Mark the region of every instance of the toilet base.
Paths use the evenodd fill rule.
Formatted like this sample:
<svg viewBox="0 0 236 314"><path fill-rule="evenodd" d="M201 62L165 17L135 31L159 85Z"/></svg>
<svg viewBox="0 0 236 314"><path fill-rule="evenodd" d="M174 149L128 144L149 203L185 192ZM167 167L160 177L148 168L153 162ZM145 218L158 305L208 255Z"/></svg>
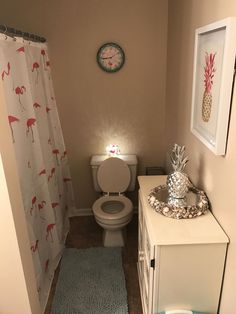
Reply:
<svg viewBox="0 0 236 314"><path fill-rule="evenodd" d="M123 247L124 245L124 239L126 232L126 228L120 228L122 229L114 230L110 230L104 229L103 232L103 243L104 247Z"/></svg>

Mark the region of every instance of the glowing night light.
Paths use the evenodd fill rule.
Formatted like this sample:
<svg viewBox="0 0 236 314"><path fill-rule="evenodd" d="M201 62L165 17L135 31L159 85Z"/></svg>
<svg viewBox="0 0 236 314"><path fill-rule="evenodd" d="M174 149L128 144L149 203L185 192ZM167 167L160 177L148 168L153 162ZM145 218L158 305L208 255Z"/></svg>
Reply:
<svg viewBox="0 0 236 314"><path fill-rule="evenodd" d="M120 154L120 150L118 145L114 144L109 144L106 148L106 153L108 156L112 156L112 157L116 156Z"/></svg>

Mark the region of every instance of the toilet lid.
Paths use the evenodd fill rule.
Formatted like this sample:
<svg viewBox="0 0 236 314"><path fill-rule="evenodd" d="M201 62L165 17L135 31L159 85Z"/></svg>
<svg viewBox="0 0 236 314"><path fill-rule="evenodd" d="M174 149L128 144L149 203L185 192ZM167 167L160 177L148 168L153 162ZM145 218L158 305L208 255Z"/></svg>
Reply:
<svg viewBox="0 0 236 314"><path fill-rule="evenodd" d="M103 192L118 193L118 192L122 193L122 192L126 191L129 185L131 176L130 171L128 166L124 161L120 159L115 157L111 157L102 162L99 168L98 167L97 180L98 178L98 183Z"/></svg>

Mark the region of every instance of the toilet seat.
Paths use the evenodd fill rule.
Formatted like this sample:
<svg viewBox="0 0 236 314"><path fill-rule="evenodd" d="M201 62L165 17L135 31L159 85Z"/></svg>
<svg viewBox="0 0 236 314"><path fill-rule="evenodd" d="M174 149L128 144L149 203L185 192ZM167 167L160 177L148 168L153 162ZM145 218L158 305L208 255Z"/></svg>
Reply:
<svg viewBox="0 0 236 314"><path fill-rule="evenodd" d="M99 219L106 220L110 222L115 221L122 220L132 214L133 206L131 201L126 197L122 195L117 196L105 195L96 200L92 208L95 216ZM120 204L124 207L117 212L110 212L104 211L103 207L106 202L115 202L122 203Z"/></svg>

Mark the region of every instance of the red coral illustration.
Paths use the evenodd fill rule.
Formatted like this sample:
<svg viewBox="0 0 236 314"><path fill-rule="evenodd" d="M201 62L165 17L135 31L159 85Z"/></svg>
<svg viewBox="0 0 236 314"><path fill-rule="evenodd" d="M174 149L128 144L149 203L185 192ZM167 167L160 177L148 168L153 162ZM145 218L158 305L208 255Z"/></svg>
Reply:
<svg viewBox="0 0 236 314"><path fill-rule="evenodd" d="M65 150L61 157L61 159L60 157L61 161L66 158L67 154L67 150L66 152Z"/></svg>
<svg viewBox="0 0 236 314"><path fill-rule="evenodd" d="M1 76L2 76L2 80L4 80L6 74L8 77L10 73L10 67L11 69L10 64L8 61L7 66L7 71L3 70Z"/></svg>
<svg viewBox="0 0 236 314"><path fill-rule="evenodd" d="M21 121L16 117L14 116L9 115L11 116L8 116L9 123L12 135L13 144L15 141L14 134L12 126L12 123Z"/></svg>
<svg viewBox="0 0 236 314"><path fill-rule="evenodd" d="M15 92L17 96L18 94L18 100L21 106L21 110L24 111L25 109L25 108L21 101L21 95L23 95L26 91L26 90L25 86L18 86L15 88Z"/></svg>
<svg viewBox="0 0 236 314"><path fill-rule="evenodd" d="M59 165L58 154L59 156L59 150L57 149L53 149L52 152L56 157L57 165Z"/></svg>
<svg viewBox="0 0 236 314"><path fill-rule="evenodd" d="M47 106L46 108L46 112L49 113L49 111L52 109Z"/></svg>
<svg viewBox="0 0 236 314"><path fill-rule="evenodd" d="M56 169L53 167L51 170L50 175L48 177L48 182L49 182L51 178L52 178L55 173Z"/></svg>
<svg viewBox="0 0 236 314"><path fill-rule="evenodd" d="M50 260L48 258L45 262L44 269L45 273L48 272L49 264Z"/></svg>
<svg viewBox="0 0 236 314"><path fill-rule="evenodd" d="M32 143L34 143L34 139L33 128L32 128L35 124L36 120L35 118L31 118L27 120L27 127L26 134L28 137L29 131L31 131L32 139Z"/></svg>
<svg viewBox="0 0 236 314"><path fill-rule="evenodd" d="M41 105L35 102L33 105L34 108L40 108L41 106Z"/></svg>
<svg viewBox="0 0 236 314"><path fill-rule="evenodd" d="M57 216L56 209L59 205L59 203L57 202L53 202L55 203L51 203L52 208L54 212L55 217L57 220Z"/></svg>
<svg viewBox="0 0 236 314"><path fill-rule="evenodd" d="M38 247L39 240L36 240L35 244L31 245L31 248L30 248L32 252L37 252L35 251L39 248Z"/></svg>
<svg viewBox="0 0 236 314"><path fill-rule="evenodd" d="M46 53L44 49L42 49L41 51L42 59L43 57L44 70L47 70L47 66L46 61L47 63L46 58Z"/></svg>
<svg viewBox="0 0 236 314"><path fill-rule="evenodd" d="M71 181L71 178L65 177L63 179L64 184L65 182L66 191L68 191L67 183Z"/></svg>
<svg viewBox="0 0 236 314"><path fill-rule="evenodd" d="M30 215L32 215L33 208L34 209L36 209L36 204L37 198L35 195L32 199L31 204L32 205L30 209Z"/></svg>
<svg viewBox="0 0 236 314"><path fill-rule="evenodd" d="M40 67L38 62L34 62L32 66L32 72L36 71L36 83L38 83L39 70L39 66Z"/></svg>
<svg viewBox="0 0 236 314"><path fill-rule="evenodd" d="M24 53L25 51L25 49L23 45L22 47L21 47L16 50L19 54L21 52Z"/></svg>
<svg viewBox="0 0 236 314"><path fill-rule="evenodd" d="M46 169L45 168L41 170L38 174L40 176L44 174L46 174Z"/></svg>
<svg viewBox="0 0 236 314"><path fill-rule="evenodd" d="M45 204L46 206L46 201L41 201L38 205L38 209L39 211L44 208Z"/></svg>
<svg viewBox="0 0 236 314"><path fill-rule="evenodd" d="M55 227L55 223L50 223L52 224L48 224L46 230L46 240L48 240L48 237L50 234L51 240L53 243L52 231L54 228Z"/></svg>

